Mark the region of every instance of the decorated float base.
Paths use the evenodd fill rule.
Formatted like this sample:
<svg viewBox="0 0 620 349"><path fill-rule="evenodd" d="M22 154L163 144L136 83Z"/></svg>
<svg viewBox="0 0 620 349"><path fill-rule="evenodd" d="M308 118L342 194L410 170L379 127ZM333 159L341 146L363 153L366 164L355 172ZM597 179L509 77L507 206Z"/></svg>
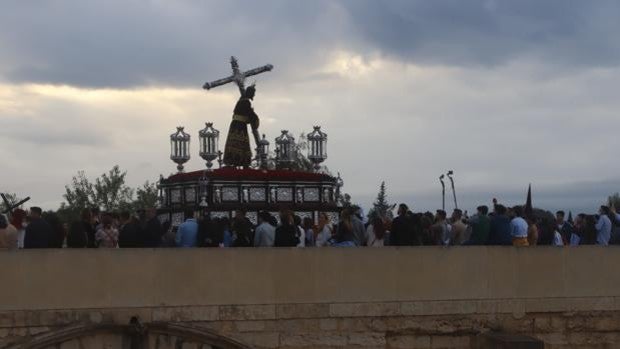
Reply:
<svg viewBox="0 0 620 349"><path fill-rule="evenodd" d="M233 218L235 210L243 209L250 220L256 224L258 211L267 211L275 215L282 209L290 209L302 218L311 217L316 223L319 212L326 212L332 221L337 221L339 210L340 185L341 180L328 174L287 170L241 169L230 167L225 168L179 173L161 179L159 185L161 206L159 210L159 216L162 221L169 220L174 227L183 222L185 210L192 210L202 216Z"/></svg>

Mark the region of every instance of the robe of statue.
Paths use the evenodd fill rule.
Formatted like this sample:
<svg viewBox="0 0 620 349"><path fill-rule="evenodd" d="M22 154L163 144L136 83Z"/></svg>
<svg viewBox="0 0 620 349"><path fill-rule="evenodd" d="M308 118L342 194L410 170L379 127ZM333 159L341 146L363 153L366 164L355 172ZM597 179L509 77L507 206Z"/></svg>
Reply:
<svg viewBox="0 0 620 349"><path fill-rule="evenodd" d="M259 125L259 118L253 109L249 98L241 97L234 108L233 117L230 125L225 147L223 163L229 166L238 166L249 167L251 162L252 154L247 126L249 123L253 129L258 129Z"/></svg>

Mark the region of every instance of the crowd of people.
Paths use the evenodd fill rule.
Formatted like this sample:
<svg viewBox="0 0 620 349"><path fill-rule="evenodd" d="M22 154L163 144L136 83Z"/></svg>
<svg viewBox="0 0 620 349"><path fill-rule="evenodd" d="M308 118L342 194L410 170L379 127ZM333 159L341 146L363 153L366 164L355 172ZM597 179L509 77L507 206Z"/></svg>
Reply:
<svg viewBox="0 0 620 349"><path fill-rule="evenodd" d="M361 209L354 207L343 208L337 222L330 222L330 215L321 211L316 222L310 217L302 218L289 210L280 210L278 218L265 211L258 213L257 224L252 223L243 210L236 210L233 218L194 217L194 210L185 211L185 221L177 227L171 226L170 222L160 222L155 208L132 214L128 212L101 212L97 209L84 209L79 220L62 223L54 213L43 213L40 207L31 207L29 212L19 209L13 210L9 217L0 214L0 248L16 249L23 248L120 248L157 247L324 247L329 246L346 247L367 246L371 247L392 246L447 245L502 245L525 246L545 245L562 246L620 244L620 216L613 207L601 206L598 215L578 214L574 220L558 210L555 215L536 215L520 206L507 207L494 201L492 211L486 206L478 206L476 214L470 216L456 208L448 218L446 211L413 213L405 203L398 206L397 216L392 219L387 215L376 215L365 223Z"/></svg>

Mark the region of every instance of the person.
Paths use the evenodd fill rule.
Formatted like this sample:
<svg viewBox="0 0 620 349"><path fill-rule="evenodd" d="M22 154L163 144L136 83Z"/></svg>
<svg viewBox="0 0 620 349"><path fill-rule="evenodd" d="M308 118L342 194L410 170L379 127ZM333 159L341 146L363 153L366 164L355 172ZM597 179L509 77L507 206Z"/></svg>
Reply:
<svg viewBox="0 0 620 349"><path fill-rule="evenodd" d="M65 242L66 235L66 231L64 226L55 212L49 212L43 213L43 219L51 226L53 235L50 237L50 241L49 248L62 248Z"/></svg>
<svg viewBox="0 0 620 349"><path fill-rule="evenodd" d="M354 227L352 221L352 213L349 208L345 208L341 213L340 220L338 226L337 232L335 238L335 242L334 246L345 247L353 247L357 246L355 242Z"/></svg>
<svg viewBox="0 0 620 349"><path fill-rule="evenodd" d="M251 102L255 95L256 89L254 85L247 87L235 106L233 114L233 119L230 124L228 135L226 141L223 163L229 166L241 166L245 168L250 166L252 155L249 137L246 125L250 124L254 133L258 134L259 120L258 115L254 112Z"/></svg>
<svg viewBox="0 0 620 349"><path fill-rule="evenodd" d="M384 246L384 239L386 232L386 227L382 218L376 215L368 226L366 230L366 241L365 245L371 247L380 247Z"/></svg>
<svg viewBox="0 0 620 349"><path fill-rule="evenodd" d="M118 248L118 243L119 233L117 228L113 224L113 217L109 214L104 214L102 217L100 227L97 231L95 235L96 245L100 248Z"/></svg>
<svg viewBox="0 0 620 349"><path fill-rule="evenodd" d="M128 211L122 211L119 217L120 219L119 243L119 247L124 248L135 248L140 246L139 239L139 228L137 223Z"/></svg>
<svg viewBox="0 0 620 349"><path fill-rule="evenodd" d="M314 225L313 219L309 217L304 217L302 221L302 227L304 230L305 241L305 245L306 247L310 247L315 246L315 242Z"/></svg>
<svg viewBox="0 0 620 349"><path fill-rule="evenodd" d="M15 226L12 225L4 214L0 214L0 249L18 249L18 231Z"/></svg>
<svg viewBox="0 0 620 349"><path fill-rule="evenodd" d="M513 246L529 246L528 239L528 226L527 222L523 218L523 208L520 206L515 206L512 211L514 217L510 222L512 242Z"/></svg>
<svg viewBox="0 0 620 349"><path fill-rule="evenodd" d="M454 209L452 215L450 219L451 232L452 236L452 245L460 245L464 242L468 240L469 237L466 236L467 226L463 222L463 215L462 210L458 209Z"/></svg>
<svg viewBox="0 0 620 349"><path fill-rule="evenodd" d="M490 219L490 227L488 245L512 245L510 219L507 215L507 208L503 205L499 204L495 204L494 213L495 213Z"/></svg>
<svg viewBox="0 0 620 349"><path fill-rule="evenodd" d="M469 240L462 245L486 245L489 237L490 227L490 220L488 216L488 208L485 204L477 207L477 214L471 217L469 221L469 224L471 228L471 234Z"/></svg>
<svg viewBox="0 0 620 349"><path fill-rule="evenodd" d="M603 245L605 246L609 245L609 242L611 237L612 225L611 221L609 217L611 214L611 209L607 206L601 206L599 210L599 217L595 226L597 231L596 243L599 245Z"/></svg>
<svg viewBox="0 0 620 349"><path fill-rule="evenodd" d="M220 226L222 237L222 242L221 247L232 247L233 243L233 235L231 231L231 226L230 221L228 217L222 217L220 220Z"/></svg>
<svg viewBox="0 0 620 349"><path fill-rule="evenodd" d="M280 225L276 228L274 242L274 246L279 247L296 247L299 243L298 232L294 224L293 217L292 213L288 210L284 210L280 212Z"/></svg>
<svg viewBox="0 0 620 349"><path fill-rule="evenodd" d="M190 209L185 211L185 216L186 220L178 227L175 237L175 243L177 247L197 247L198 226L198 222L194 217L194 211Z"/></svg>
<svg viewBox="0 0 620 349"><path fill-rule="evenodd" d="M333 232L333 228L331 224L330 225L330 220L328 216L324 211L319 214L319 223L316 229L317 231L315 245L319 247L329 246L332 238Z"/></svg>
<svg viewBox="0 0 620 349"><path fill-rule="evenodd" d="M26 212L21 209L16 209L11 212L10 224L14 226L17 230L17 248L20 249L24 248L24 241L26 225L25 223L26 217Z"/></svg>
<svg viewBox="0 0 620 349"><path fill-rule="evenodd" d="M233 238L232 247L251 247L253 242L252 235L252 225L250 221L245 216L245 212L242 214L237 214L233 220L232 226Z"/></svg>
<svg viewBox="0 0 620 349"><path fill-rule="evenodd" d="M198 220L198 221L197 247L217 247L221 242L221 238L216 238L215 229L215 221L211 219L210 215L208 212L203 218Z"/></svg>
<svg viewBox="0 0 620 349"><path fill-rule="evenodd" d="M365 238L365 234L366 230L363 221L361 217L362 212L360 206L354 206L350 208L351 212L351 221L353 232L354 240L353 240L356 246L365 246L366 242Z"/></svg>
<svg viewBox="0 0 620 349"><path fill-rule="evenodd" d="M258 225L255 230L254 241L254 247L273 247L274 245L275 234L276 228L270 224L271 219L271 215L265 211L261 211L258 215Z"/></svg>
<svg viewBox="0 0 620 349"><path fill-rule="evenodd" d="M535 246L538 244L539 236L539 231L536 218L532 215L528 215L530 216L527 216L526 221L528 225L528 231L527 235L528 243L529 246Z"/></svg>
<svg viewBox="0 0 620 349"><path fill-rule="evenodd" d="M556 213L556 222L558 231L562 237L563 241L565 242L569 242L571 237L573 234L574 227L571 223L565 220L565 212L559 209Z"/></svg>
<svg viewBox="0 0 620 349"><path fill-rule="evenodd" d="M409 214L409 209L406 204L402 203L398 206L397 217L393 220L392 224L392 228L390 236L390 245L395 246L409 246L420 243L415 243L414 232L412 224L412 220Z"/></svg>
<svg viewBox="0 0 620 349"><path fill-rule="evenodd" d="M92 221L91 223L93 226L93 236L88 238L91 243L93 245L88 247L96 247L95 244L95 232L101 228L102 217L100 209L97 207L92 207L91 210Z"/></svg>
<svg viewBox="0 0 620 349"><path fill-rule="evenodd" d="M67 247L72 248L86 248L94 245L94 240L91 245L90 239L92 235L93 240L95 234L92 222L92 213L90 209L83 209L81 213L81 219L72 223L69 230L67 237Z"/></svg>
<svg viewBox="0 0 620 349"><path fill-rule="evenodd" d="M447 222L447 213L443 210L437 210L436 212L434 224L431 227L432 236L434 245L441 245L446 246L451 244L451 229Z"/></svg>
<svg viewBox="0 0 620 349"><path fill-rule="evenodd" d="M160 247L162 242L162 238L166 231L164 230L160 221L157 216L157 212L155 208L150 208L145 211L145 219L146 221L144 227L141 232L142 234L141 241L142 239L142 245L146 247Z"/></svg>
<svg viewBox="0 0 620 349"><path fill-rule="evenodd" d="M25 232L24 241L24 248L49 248L54 234L51 226L42 217L42 211L40 207L30 207L30 220Z"/></svg>

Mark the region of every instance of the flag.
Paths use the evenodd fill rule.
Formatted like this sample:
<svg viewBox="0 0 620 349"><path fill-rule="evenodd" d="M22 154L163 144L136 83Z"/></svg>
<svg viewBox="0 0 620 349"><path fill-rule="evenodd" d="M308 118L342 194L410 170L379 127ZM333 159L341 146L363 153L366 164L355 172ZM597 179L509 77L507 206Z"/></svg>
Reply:
<svg viewBox="0 0 620 349"><path fill-rule="evenodd" d="M524 210L525 216L527 217L531 216L533 212L532 201L531 188L531 184L529 184L526 202Z"/></svg>

